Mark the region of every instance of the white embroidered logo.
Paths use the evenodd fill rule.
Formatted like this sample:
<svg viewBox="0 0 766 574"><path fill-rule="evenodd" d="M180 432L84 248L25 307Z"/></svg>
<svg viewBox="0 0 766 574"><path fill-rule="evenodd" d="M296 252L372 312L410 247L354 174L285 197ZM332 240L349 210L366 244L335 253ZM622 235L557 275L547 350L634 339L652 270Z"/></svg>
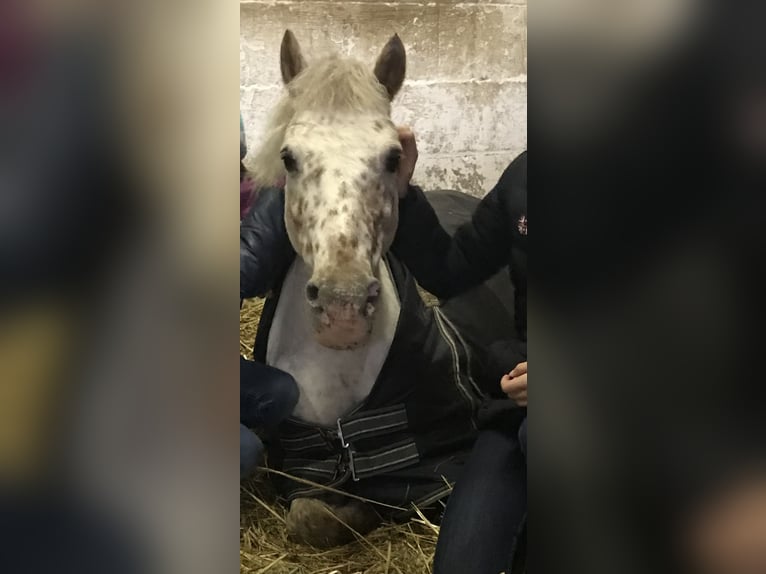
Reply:
<svg viewBox="0 0 766 574"><path fill-rule="evenodd" d="M519 234L523 236L527 236L527 219L525 215L523 215L519 218L518 223L518 230Z"/></svg>

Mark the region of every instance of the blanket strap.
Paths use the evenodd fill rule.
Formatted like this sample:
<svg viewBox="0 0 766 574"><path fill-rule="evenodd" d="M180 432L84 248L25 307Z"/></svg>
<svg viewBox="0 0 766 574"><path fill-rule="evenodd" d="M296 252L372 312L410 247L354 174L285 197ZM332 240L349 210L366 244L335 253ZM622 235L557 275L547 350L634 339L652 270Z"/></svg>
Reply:
<svg viewBox="0 0 766 574"><path fill-rule="evenodd" d="M298 476L310 477L323 482L335 482L346 473L355 481L416 464L420 459L416 444L412 439L401 440L376 450L361 452L356 445L359 441L405 431L408 427L407 411L402 404L390 407L360 412L338 420L335 429L324 427L312 427L294 420L292 427L301 431L284 435L281 440L285 455L282 467L286 473ZM333 455L320 460L301 456L301 452L329 448Z"/></svg>

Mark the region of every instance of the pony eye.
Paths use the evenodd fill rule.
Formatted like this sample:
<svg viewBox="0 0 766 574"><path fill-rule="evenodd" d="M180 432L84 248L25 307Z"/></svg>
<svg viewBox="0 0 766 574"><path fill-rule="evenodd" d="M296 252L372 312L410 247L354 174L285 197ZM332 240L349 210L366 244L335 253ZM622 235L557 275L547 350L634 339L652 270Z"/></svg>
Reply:
<svg viewBox="0 0 766 574"><path fill-rule="evenodd" d="M401 157L401 150L395 148L390 150L385 160L385 170L391 173L394 173L398 170Z"/></svg>
<svg viewBox="0 0 766 574"><path fill-rule="evenodd" d="M288 172L293 173L297 171L297 162L293 154L288 148L284 148L281 152L281 158L284 164L285 168Z"/></svg>

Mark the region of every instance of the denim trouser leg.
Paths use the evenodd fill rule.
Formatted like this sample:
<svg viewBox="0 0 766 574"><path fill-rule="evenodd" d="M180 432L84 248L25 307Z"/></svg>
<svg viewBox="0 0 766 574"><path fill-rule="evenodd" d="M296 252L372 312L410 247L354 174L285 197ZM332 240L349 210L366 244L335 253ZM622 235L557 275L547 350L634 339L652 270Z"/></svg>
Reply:
<svg viewBox="0 0 766 574"><path fill-rule="evenodd" d="M299 393L297 385L291 375L280 370L263 364L245 360L241 357L240 364L240 422L251 428L258 427L272 429L291 414L297 403Z"/></svg>
<svg viewBox="0 0 766 574"><path fill-rule="evenodd" d="M522 452L526 459L527 453L527 418L525 417L519 429L518 436L519 442Z"/></svg>
<svg viewBox="0 0 766 574"><path fill-rule="evenodd" d="M434 561L434 574L496 574L507 571L517 533L524 519L526 511L526 464L515 432L504 430L488 429L481 432L467 463L458 480L448 502L442 523Z"/></svg>
<svg viewBox="0 0 766 574"><path fill-rule="evenodd" d="M263 451L263 444L254 432L240 423L240 477L241 479L253 473L257 467L262 457Z"/></svg>
<svg viewBox="0 0 766 574"><path fill-rule="evenodd" d="M293 378L287 373L266 365L246 360L240 356L240 444L241 472L252 472L260 461L263 451L263 445L258 437L250 429L254 428L271 430L292 413L298 400L299 391Z"/></svg>

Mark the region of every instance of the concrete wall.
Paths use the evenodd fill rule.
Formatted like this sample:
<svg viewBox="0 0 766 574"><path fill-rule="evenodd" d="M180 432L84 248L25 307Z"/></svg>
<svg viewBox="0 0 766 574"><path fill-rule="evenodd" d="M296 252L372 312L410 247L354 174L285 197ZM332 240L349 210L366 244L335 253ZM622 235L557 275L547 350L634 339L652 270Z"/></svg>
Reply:
<svg viewBox="0 0 766 574"><path fill-rule="evenodd" d="M370 0L339 1L305 0L247 0L240 4L240 57L241 105L249 146L257 143L269 112L282 90L279 69L279 48L282 34L287 27L295 32L307 59L332 49L373 63L388 38L397 31L405 44L408 58L408 78L393 106L394 122L412 125L418 138L420 155L415 181L427 189L445 188L456 189L480 196L490 190L508 163L526 147L527 129L526 33L527 11L526 0L425 1L385 2Z"/></svg>

